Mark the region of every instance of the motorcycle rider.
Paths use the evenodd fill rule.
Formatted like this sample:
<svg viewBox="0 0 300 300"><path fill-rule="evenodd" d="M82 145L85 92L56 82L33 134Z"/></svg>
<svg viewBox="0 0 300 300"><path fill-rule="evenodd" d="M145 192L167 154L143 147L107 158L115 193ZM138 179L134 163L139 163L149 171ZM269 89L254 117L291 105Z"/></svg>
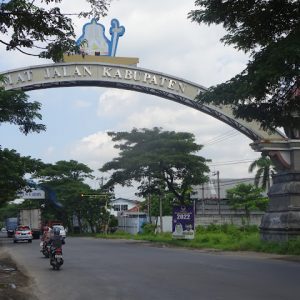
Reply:
<svg viewBox="0 0 300 300"><path fill-rule="evenodd" d="M47 226L44 226L43 231L43 233L41 237L41 241L40 245L41 249L41 252L48 252L44 250L48 249L47 248L47 247L49 244L51 236L51 228Z"/></svg>
<svg viewBox="0 0 300 300"><path fill-rule="evenodd" d="M43 230L43 234L41 238L41 239L43 242L47 242L47 244L50 240L51 236L51 228L47 226L44 226Z"/></svg>
<svg viewBox="0 0 300 300"><path fill-rule="evenodd" d="M51 254L56 248L62 248L62 239L60 235L60 229L55 227L51 232L50 243Z"/></svg>
<svg viewBox="0 0 300 300"><path fill-rule="evenodd" d="M62 238L60 235L60 229L55 227L54 227L52 231L52 233L50 241L50 264L53 268L58 270L64 262L62 255Z"/></svg>

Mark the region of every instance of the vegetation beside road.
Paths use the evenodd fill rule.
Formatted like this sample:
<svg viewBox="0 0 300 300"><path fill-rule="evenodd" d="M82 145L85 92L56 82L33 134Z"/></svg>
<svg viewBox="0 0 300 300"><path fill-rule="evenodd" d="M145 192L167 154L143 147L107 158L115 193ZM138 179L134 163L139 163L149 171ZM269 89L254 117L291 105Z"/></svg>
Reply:
<svg viewBox="0 0 300 300"><path fill-rule="evenodd" d="M113 239L118 238L140 240L171 246L185 247L195 249L211 249L227 251L251 251L267 253L293 255L300 255L300 239L292 240L280 243L260 241L259 229L255 226L249 226L239 227L227 224L225 225L211 225L207 227L197 226L194 240L180 240L172 239L171 233L163 233L155 234L154 231L146 227L143 234L133 235L124 232L118 231L112 234L97 234L89 235L98 238L108 238Z"/></svg>
<svg viewBox="0 0 300 300"><path fill-rule="evenodd" d="M29 277L21 270L19 268L9 255L2 250L1 245L1 241L0 244L0 295L1 300L13 300L11 299L26 300L30 299L33 300L38 300L32 293L31 282Z"/></svg>

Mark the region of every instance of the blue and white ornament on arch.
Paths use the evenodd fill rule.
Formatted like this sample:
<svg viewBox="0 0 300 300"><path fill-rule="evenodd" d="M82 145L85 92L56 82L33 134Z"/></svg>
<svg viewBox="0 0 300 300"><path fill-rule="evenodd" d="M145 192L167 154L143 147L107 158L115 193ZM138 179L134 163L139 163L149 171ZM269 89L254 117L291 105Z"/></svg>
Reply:
<svg viewBox="0 0 300 300"><path fill-rule="evenodd" d="M125 27L120 25L119 21L116 19L111 19L111 26L109 31L110 35L110 39L109 40L105 34L105 28L102 24L98 23L96 19L92 19L91 22L84 25L82 34L76 42L80 49L82 55L110 56L112 57L115 56L118 44L119 37L123 36L125 32Z"/></svg>

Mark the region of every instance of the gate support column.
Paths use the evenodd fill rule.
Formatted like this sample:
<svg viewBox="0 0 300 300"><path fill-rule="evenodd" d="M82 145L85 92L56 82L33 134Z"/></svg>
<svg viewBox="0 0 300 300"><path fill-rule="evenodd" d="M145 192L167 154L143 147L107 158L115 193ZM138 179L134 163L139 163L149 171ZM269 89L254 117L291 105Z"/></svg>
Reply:
<svg viewBox="0 0 300 300"><path fill-rule="evenodd" d="M257 151L268 153L278 169L277 174L273 176L273 183L268 193L269 198L270 200L268 208L262 219L260 227L260 234L262 239L268 241L286 241L300 236L300 140L286 140L288 141L274 142L261 142L250 145Z"/></svg>

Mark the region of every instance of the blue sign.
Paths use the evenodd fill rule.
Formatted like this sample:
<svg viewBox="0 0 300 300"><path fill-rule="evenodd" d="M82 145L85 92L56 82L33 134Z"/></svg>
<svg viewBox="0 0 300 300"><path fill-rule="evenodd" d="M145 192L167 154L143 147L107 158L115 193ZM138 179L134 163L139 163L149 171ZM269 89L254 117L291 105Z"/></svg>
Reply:
<svg viewBox="0 0 300 300"><path fill-rule="evenodd" d="M173 238L182 239L194 239L194 210L193 206L174 206L173 209L172 231L172 236Z"/></svg>
<svg viewBox="0 0 300 300"><path fill-rule="evenodd" d="M115 56L118 44L119 37L123 36L125 32L124 26L120 26L118 19L113 19L111 22L111 26L109 32L112 38L108 39L105 34L105 27L101 24L97 23L96 19L92 19L90 23L85 24L83 27L83 33L77 41L77 45L79 46L81 54L85 55L108 56Z"/></svg>

